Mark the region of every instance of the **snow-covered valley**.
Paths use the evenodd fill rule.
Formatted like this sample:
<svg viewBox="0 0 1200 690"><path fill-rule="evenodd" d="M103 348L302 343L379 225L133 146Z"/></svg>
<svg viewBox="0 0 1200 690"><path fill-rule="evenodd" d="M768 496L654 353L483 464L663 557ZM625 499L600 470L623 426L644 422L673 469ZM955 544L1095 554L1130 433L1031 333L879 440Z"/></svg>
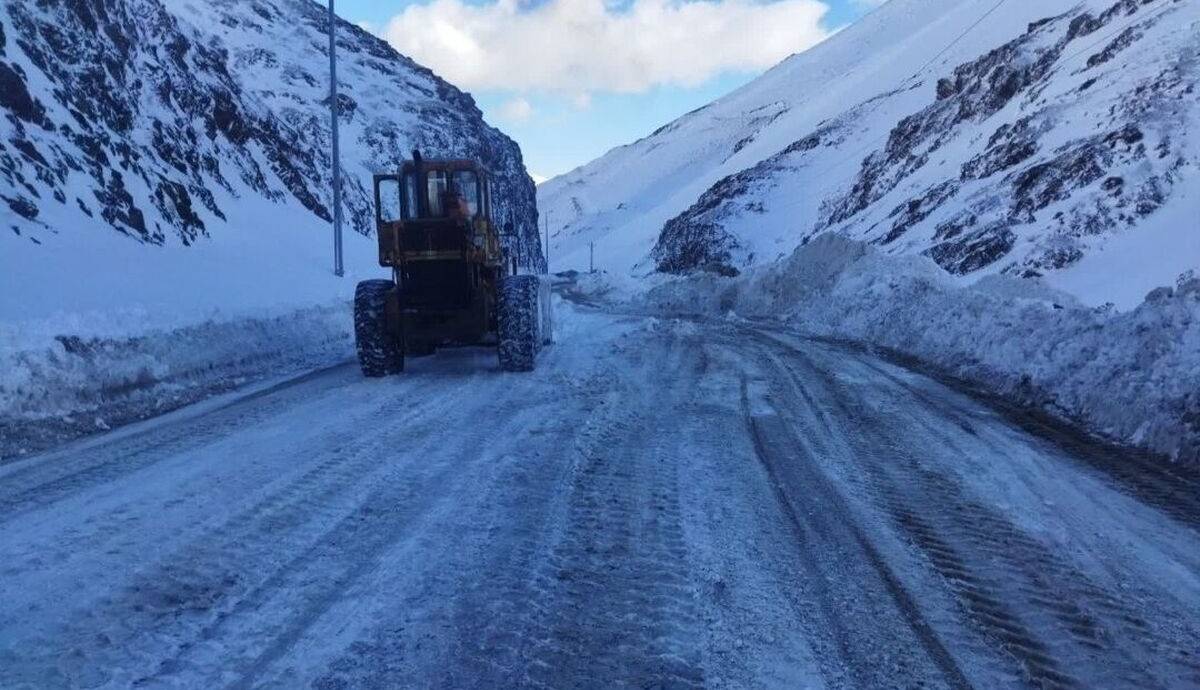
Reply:
<svg viewBox="0 0 1200 690"><path fill-rule="evenodd" d="M332 276L326 15L309 0L0 1L0 681L0 688L757 688L850 690L884 688L1200 688L1200 6L1195 0L894 0L731 94L535 190L516 143L485 123L472 98L356 26L340 23L347 277ZM475 158L493 172L496 223L518 233L488 240L481 218L422 215L437 190L380 236L422 231L428 260L452 265L429 284L464 301L423 302L407 276L349 304L356 280L390 275L378 265L370 178L421 148L427 155ZM525 274L546 270L536 226L549 211L553 277L507 276L513 253ZM429 334L455 318L488 327L476 340ZM464 230L459 248L434 247L435 228ZM503 366L518 349L534 370Z"/></svg>

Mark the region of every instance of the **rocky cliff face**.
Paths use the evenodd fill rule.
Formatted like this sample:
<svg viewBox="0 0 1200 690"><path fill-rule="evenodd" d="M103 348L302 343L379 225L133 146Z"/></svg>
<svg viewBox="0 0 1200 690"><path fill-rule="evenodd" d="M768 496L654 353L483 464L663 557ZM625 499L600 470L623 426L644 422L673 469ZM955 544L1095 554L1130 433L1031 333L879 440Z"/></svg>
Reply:
<svg viewBox="0 0 1200 690"><path fill-rule="evenodd" d="M8 241L68 241L73 233L116 232L147 245L196 245L223 233L253 230L227 227L232 210L253 206L263 218L282 205L304 208L316 231L332 221L328 103L327 14L308 0L31 0L5 3L0 18L0 204ZM337 27L344 178L344 217L350 230L372 233L371 173L393 168L417 146L429 157L475 157L494 171L498 218L523 232L522 253L540 264L534 187L515 143L485 123L472 98L355 26L343 22Z"/></svg>
<svg viewBox="0 0 1200 690"><path fill-rule="evenodd" d="M1123 0L1096 14L1085 11L1034 22L1023 34L936 81L934 102L899 121L889 132L886 144L866 157L850 190L825 202L817 229L840 228L858 231L881 245L896 242L919 226L933 227L932 237L922 238L923 251L949 272L963 274L1001 263L1004 271L1034 276L1069 265L1085 256L1088 238L1129 229L1161 207L1181 176L1193 176L1200 162L1185 145L1199 114L1197 40L1161 56L1161 45L1134 46L1160 23L1179 20L1166 12L1170 0ZM863 212L930 167L923 190L887 210L886 216ZM1139 52L1132 64L1112 65L1126 51ZM1159 60L1143 61L1147 53L1159 53ZM933 164L939 153L950 158ZM935 224L929 218L942 208Z"/></svg>

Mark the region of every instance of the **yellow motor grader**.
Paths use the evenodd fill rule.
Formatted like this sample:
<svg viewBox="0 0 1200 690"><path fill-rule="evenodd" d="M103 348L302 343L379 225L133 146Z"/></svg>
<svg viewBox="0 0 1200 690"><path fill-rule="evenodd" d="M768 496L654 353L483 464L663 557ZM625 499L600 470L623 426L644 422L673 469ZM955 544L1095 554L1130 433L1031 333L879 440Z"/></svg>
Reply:
<svg viewBox="0 0 1200 690"><path fill-rule="evenodd" d="M354 307L356 347L363 375L373 378L403 372L406 355L432 354L439 346L495 344L502 370L532 371L539 348L550 341L549 290L538 275L518 274L519 262L505 252L502 236L492 219L492 191L487 170L472 160L426 160L415 150L411 161L405 161L397 173L375 175L374 185L379 264L392 269L392 280L366 280L357 285Z"/></svg>

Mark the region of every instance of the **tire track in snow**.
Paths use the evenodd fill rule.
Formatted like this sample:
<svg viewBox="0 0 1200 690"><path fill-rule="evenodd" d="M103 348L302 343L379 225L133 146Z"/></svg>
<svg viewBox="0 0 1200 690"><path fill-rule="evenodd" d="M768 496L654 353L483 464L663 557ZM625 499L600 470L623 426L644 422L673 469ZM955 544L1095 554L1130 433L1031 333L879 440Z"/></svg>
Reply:
<svg viewBox="0 0 1200 690"><path fill-rule="evenodd" d="M492 488L462 496L456 511L470 528L457 526L455 520L429 528L462 533L451 545L423 552L421 562L396 587L404 592L403 599L369 614L374 623L355 633L337 653L312 668L316 688L399 687L512 687L525 671L519 647L532 604L528 585L534 569L546 556L563 516L566 481L572 470L569 454L560 452L583 438L604 432L628 412L611 403L608 377L598 372L584 373L577 378L550 374L554 386L568 389L557 398L552 387L536 406L518 405L517 409L495 406L479 421L491 429L495 441L487 453L497 459L474 471L495 473L487 481ZM566 420L588 417L586 428L575 430ZM534 391L522 397L533 400Z"/></svg>
<svg viewBox="0 0 1200 690"><path fill-rule="evenodd" d="M897 397L891 407L900 414L883 414L850 393L846 384L829 374L835 366L851 371L856 361L843 353L814 359L820 348L809 351L790 347L784 365L795 388L816 387L820 390L806 395L832 402L845 429L841 435L871 486L876 502L921 551L968 612L971 623L1016 664L1025 679L1042 687L1082 687L1116 683L1122 687L1185 687L1200 681L1194 661L1170 638L1161 636L1125 602L1130 592L1118 598L993 509L967 497L946 472L938 471L910 445L913 439L936 437L949 448L956 442L980 444L978 432L950 439L951 427L933 428L925 415L912 415L909 397ZM874 386L873 395L886 395L887 389ZM924 426L923 434L913 434L912 426ZM1172 650L1164 660L1158 650ZM996 454L997 449L988 446L983 452Z"/></svg>
<svg viewBox="0 0 1200 690"><path fill-rule="evenodd" d="M643 347L627 352L633 373L623 382L626 394L615 402L636 405L577 448L576 462L567 492L566 520L555 545L532 578L530 615L518 647L528 666L525 680L532 686L552 688L602 678L613 686L660 687L696 687L704 685L697 633L699 617L685 566L688 561L679 502L677 449L671 446L671 419L664 411L675 409L688 390L699 363L695 352L685 352L667 325L668 333L649 336L664 351L646 361Z"/></svg>
<svg viewBox="0 0 1200 690"><path fill-rule="evenodd" d="M25 544L25 548L6 548L5 576L26 575L31 571L44 571L50 579L68 573L81 576L87 573L90 559L97 551L113 556L136 549L158 552L222 520L221 514L208 509L214 498L211 484L215 483L224 507L243 494L252 496L303 471L303 467L290 463L282 467L279 458L258 454L245 457L237 446L223 449L230 457L210 459L220 438L213 439L173 458L171 471L156 466L167 458L153 457L139 469L153 474L142 475L144 485L169 473L173 493L154 496L147 492L131 493L119 479L98 486L84 484L73 493L47 504L55 510L25 510L18 529L9 528L9 545ZM307 452L334 453L354 446L360 433L319 436ZM395 406L382 401L372 402L367 410L351 410L349 419L369 427L378 426L381 415L395 415ZM97 447L96 452L118 462L127 455L123 437ZM64 511L86 515L86 519L66 529L56 529ZM170 517L188 509L205 515L182 524L171 523ZM45 543L37 534L54 531L53 543ZM146 501L159 500L157 515ZM404 394L409 395L422 391L417 385ZM256 418L244 417L246 423L257 423ZM181 466L178 457L193 461ZM0 629L6 616L0 612ZM139 453L140 443L129 454Z"/></svg>
<svg viewBox="0 0 1200 690"><path fill-rule="evenodd" d="M1187 687L1200 685L1200 663L1190 651L1199 632L1196 624L1134 580L1103 585L1060 554L1053 546L1044 544L996 510L966 495L965 489L947 477L953 474L934 470L927 464L912 461L907 449L896 449L895 438L917 437L910 431L917 426L944 446L966 456L992 433L971 433L969 438L956 435L953 428L934 425L928 415L914 413L912 407L900 407L902 414L892 420L877 419L871 427L880 448L886 443L912 467L908 481L918 484L935 505L959 505L958 513L938 530L942 535L957 535L974 546L966 554L984 554L989 566L1006 568L1002 576L993 578L992 589L998 592L1017 584L1009 602L1031 602L1027 616L1049 641L1050 652L1064 659L1081 659L1087 662L1080 667L1100 669L1082 681L1086 684L1110 684L1118 678L1125 687ZM1027 671L1041 674L1048 661L1047 650L1028 637L1013 638L1011 629L1000 626L999 638L1019 657L1028 658ZM994 612L997 599L988 596L984 585L969 582L961 594L985 621ZM1046 447L1035 439L1021 438L1017 446L1011 437L1004 443L988 443L986 453L1016 464L1012 449L1036 452ZM901 499L894 496L884 498L898 521L914 527L914 538L923 543L910 509L896 508ZM880 364L858 358L844 358L837 354L844 367L875 371ZM894 397L897 392L883 385L877 394ZM900 386L898 401L908 400L908 386ZM981 578L987 576L985 567L976 571ZM1060 684L1070 685L1066 679L1052 679ZM1068 458L1063 462L1087 465ZM898 480L890 486L903 486Z"/></svg>
<svg viewBox="0 0 1200 690"><path fill-rule="evenodd" d="M629 359L630 367L612 370L612 351L588 360L590 369L576 378L553 377L570 391L570 404L554 403L551 408L565 420L582 420L579 429L560 423L537 433L544 448L560 451L524 455L520 471L508 478L512 493L490 512L467 508L486 522L486 551L465 542L455 555L437 559L433 569L465 572L463 582L416 585L404 610L388 611L371 632L354 640L314 683L319 688L422 686L466 688L562 686L604 681L619 685L661 682L671 687L679 674L659 650L665 642L643 638L638 626L667 631L668 638L694 634L695 620L663 610L665 600L650 586L643 592L627 574L635 566L662 569L667 564L655 563L653 548L643 555L640 533L618 506L607 510L596 502L600 489L596 471L585 468L599 456L613 457L634 469L642 462L634 456L617 457L643 435L643 429L661 410L662 394L645 398L667 371L674 373L680 357L673 353L667 363L657 347L649 357L638 347L628 349L617 343L617 353ZM599 602L583 604L572 587L597 586L624 614ZM669 513L673 486L659 479L659 505ZM601 542L629 546L629 550L602 552L587 545ZM635 491L623 505L644 507L642 491ZM603 577L587 567L603 570L610 566L626 575ZM691 606L690 593L674 592L677 605ZM559 577L572 568L580 577L570 582ZM680 563L671 562L672 572L684 577ZM612 644L594 644L597 637L612 637ZM574 624L598 626L581 633ZM639 646L634 650L616 646L618 642ZM628 600L641 602L631 609Z"/></svg>
<svg viewBox="0 0 1200 690"><path fill-rule="evenodd" d="M936 682L927 669L909 667L913 645L922 648L947 688L971 688L971 683L922 614L916 602L865 535L835 487L818 471L778 413L752 412L747 380L742 378L742 413L754 442L756 454L770 476L777 497L795 530L797 546L819 599L819 605L855 687L928 686ZM866 601L879 591L886 591L894 608L916 639L891 639L894 649L880 651L877 630L867 630L847 599ZM877 608L871 627L884 625L885 609ZM891 658L864 665L861 660L881 654ZM847 556L845 548L852 547L859 554ZM822 559L813 552L818 549L826 552ZM869 584L875 593L862 589ZM830 561L842 561L831 567ZM849 595L848 589L859 590Z"/></svg>
<svg viewBox="0 0 1200 690"><path fill-rule="evenodd" d="M24 645L41 652L40 660L29 658L2 666L46 681L57 677L66 685L85 684L104 678L112 668L133 675L140 666L151 673L176 671L169 659L205 639L229 617L247 608L245 602L268 591L286 563L278 562L276 553L304 552L330 534L329 525L352 519L361 501L353 492L388 470L378 466L389 446L386 437L349 440L345 448L326 456L302 474L286 480L237 513L207 526L203 531L149 564L141 567L131 581L109 596L75 611L62 629L43 631L40 643ZM454 403L455 397L444 393L418 409L411 419L414 424L431 419ZM378 411L376 426L409 410L412 400L398 397ZM427 423L413 438L431 438L437 427Z"/></svg>
<svg viewBox="0 0 1200 690"><path fill-rule="evenodd" d="M470 406L461 406L461 391L450 385L441 391L441 400L426 401L405 396L398 406L420 410L419 417L397 428L387 428L387 418L376 430L380 437L360 457L379 468L357 473L357 485L368 491L353 498L353 504L327 529L305 547L285 549L295 555L252 590L225 614L201 630L200 641L223 640L218 652L187 645L160 667L160 674L186 686L205 683L212 669L224 669L229 688L257 687L259 681L355 583L378 569L386 551L421 533L433 507L455 500L471 464L453 462L483 444L494 429L469 423L478 416L480 401L505 407L518 392L504 388L500 395L475 398ZM447 428L457 430L447 439ZM430 462L439 454L441 462Z"/></svg>
<svg viewBox="0 0 1200 690"><path fill-rule="evenodd" d="M1038 412L1019 408L1005 401L997 399L989 401L999 409L999 413L1030 434L1030 439L1036 441L1041 448L1049 449L1083 467L1087 467L1112 480L1115 486L1130 495L1161 510L1174 519L1200 532L1200 468L1168 462L1136 449L1117 449L1079 431L1051 421ZM919 401L946 417L960 420L970 434L969 419L965 419L961 410L926 391L927 386L938 385L932 378L921 378L922 386L898 376L881 362L855 354L856 363L869 368L910 393Z"/></svg>

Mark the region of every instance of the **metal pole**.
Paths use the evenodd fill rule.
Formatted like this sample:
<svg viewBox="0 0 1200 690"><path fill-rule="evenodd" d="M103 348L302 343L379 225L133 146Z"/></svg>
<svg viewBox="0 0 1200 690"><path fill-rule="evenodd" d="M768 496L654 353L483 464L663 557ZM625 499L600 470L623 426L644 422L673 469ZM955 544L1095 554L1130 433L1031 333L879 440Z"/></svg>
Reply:
<svg viewBox="0 0 1200 690"><path fill-rule="evenodd" d="M333 190L334 260L334 274L339 277L344 276L342 244L342 197L339 140L338 103L338 90L336 68L336 17L333 0L329 0L330 88L333 177Z"/></svg>
<svg viewBox="0 0 1200 690"><path fill-rule="evenodd" d="M549 223L550 215L548 210L547 212L544 225L545 225L545 252L546 274L550 273L549 267L550 245L550 234Z"/></svg>
<svg viewBox="0 0 1200 690"><path fill-rule="evenodd" d="M595 273L594 264L594 241L589 243L589 273Z"/></svg>

